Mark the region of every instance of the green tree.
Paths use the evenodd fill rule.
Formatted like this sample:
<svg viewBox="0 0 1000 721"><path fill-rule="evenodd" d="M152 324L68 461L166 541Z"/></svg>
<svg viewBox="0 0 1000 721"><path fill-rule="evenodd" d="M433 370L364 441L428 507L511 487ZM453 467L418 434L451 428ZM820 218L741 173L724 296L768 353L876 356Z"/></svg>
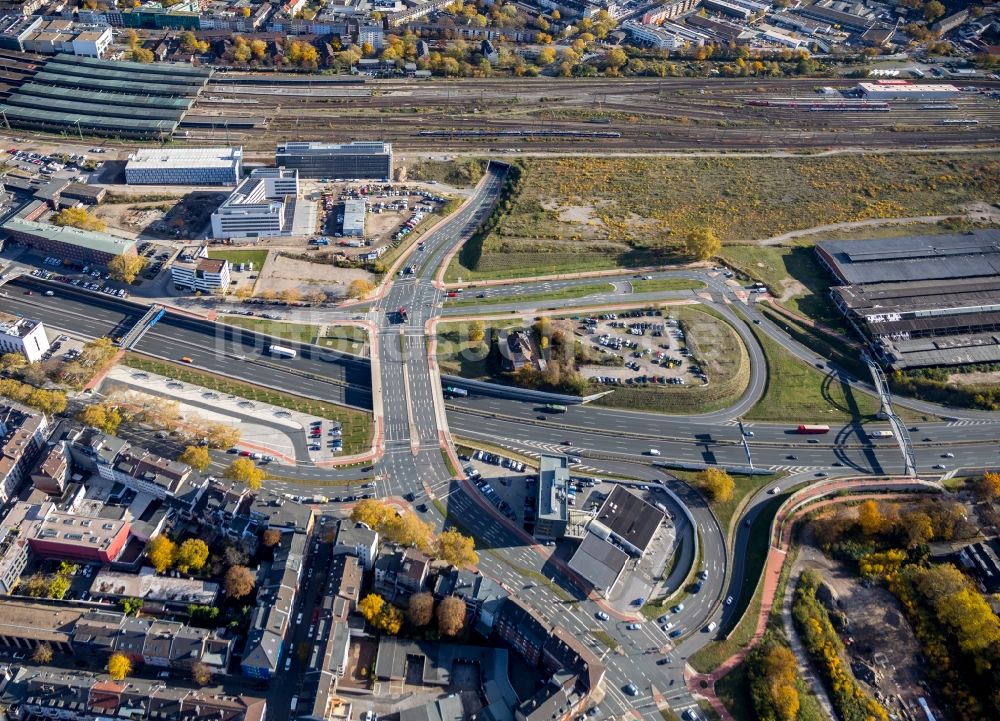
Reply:
<svg viewBox="0 0 1000 721"><path fill-rule="evenodd" d="M127 597L119 600L119 606L124 614L127 616L138 616L143 606L143 599Z"/></svg>
<svg viewBox="0 0 1000 721"><path fill-rule="evenodd" d="M944 5L937 0L930 0L924 7L924 17L927 22L932 22L943 16L946 10Z"/></svg>
<svg viewBox="0 0 1000 721"><path fill-rule="evenodd" d="M858 508L858 520L862 533L867 536L874 535L882 530L883 518L878 506L875 501L870 499L861 503Z"/></svg>
<svg viewBox="0 0 1000 721"><path fill-rule="evenodd" d="M69 226L81 229L101 232L105 230L106 226L105 222L99 218L89 214L86 209L77 207L70 207L62 210L53 217L52 222L58 226Z"/></svg>
<svg viewBox="0 0 1000 721"><path fill-rule="evenodd" d="M454 596L447 596L438 605L437 612L438 628L441 634L447 636L455 636L465 627L466 611L466 606L463 600Z"/></svg>
<svg viewBox="0 0 1000 721"><path fill-rule="evenodd" d="M709 467L697 475L697 484L707 493L711 500L720 503L728 502L732 497L735 488L735 484L731 476L723 469L716 467Z"/></svg>
<svg viewBox="0 0 1000 721"><path fill-rule="evenodd" d="M0 371L11 373L15 373L25 368L28 364L27 358L22 354L18 352L11 352L0 355Z"/></svg>
<svg viewBox="0 0 1000 721"><path fill-rule="evenodd" d="M70 580L66 576L59 574L55 574L49 581L48 591L47 595L51 598L56 599L63 599L70 588L71 584Z"/></svg>
<svg viewBox="0 0 1000 721"><path fill-rule="evenodd" d="M43 641L38 644L33 652L32 659L36 664L45 665L51 663L53 656L53 651L51 645Z"/></svg>
<svg viewBox="0 0 1000 721"><path fill-rule="evenodd" d="M97 403L84 407L77 415L77 420L86 425L94 427L104 432L112 435L116 433L122 421L122 416L117 408L107 403Z"/></svg>
<svg viewBox="0 0 1000 721"><path fill-rule="evenodd" d="M381 614L386 604L384 600L380 595L372 593L364 597L358 604L358 612L370 623L374 624Z"/></svg>
<svg viewBox="0 0 1000 721"><path fill-rule="evenodd" d="M235 598L242 598L250 594L256 584L256 579L252 571L245 566L235 565L229 568L226 573L224 579L224 587L228 596Z"/></svg>
<svg viewBox="0 0 1000 721"><path fill-rule="evenodd" d="M485 337L485 326L482 320L475 320L470 323L469 330L469 338L471 342L478 343L482 342Z"/></svg>
<svg viewBox="0 0 1000 721"><path fill-rule="evenodd" d="M163 573L173 565L176 552L176 544L164 535L158 535L151 538L147 544L145 549L145 553L151 564L158 573Z"/></svg>
<svg viewBox="0 0 1000 721"><path fill-rule="evenodd" d="M684 240L683 250L686 255L694 260L703 261L708 259L718 254L721 249L721 242L715 233L711 228L699 228L688 233Z"/></svg>
<svg viewBox="0 0 1000 721"><path fill-rule="evenodd" d="M204 567L209 555L209 550L207 545L202 539L191 538L185 540L176 550L174 562L177 570L183 573L187 573L191 571L198 572Z"/></svg>
<svg viewBox="0 0 1000 721"><path fill-rule="evenodd" d="M211 465L211 459L207 447L201 446L187 446L178 458L179 461L188 465L200 472L205 470Z"/></svg>
<svg viewBox="0 0 1000 721"><path fill-rule="evenodd" d="M607 55L605 59L608 66L617 69L625 65L628 61L628 57L624 50L620 48L613 48Z"/></svg>
<svg viewBox="0 0 1000 721"><path fill-rule="evenodd" d="M459 567L472 566L478 563L479 558L475 550L475 542L472 537L464 535L452 528L439 533L437 540L437 557L446 562Z"/></svg>
<svg viewBox="0 0 1000 721"><path fill-rule="evenodd" d="M224 477L244 483L251 490L259 490L266 475L264 470L257 467L255 463L249 458L237 458L224 470Z"/></svg>
<svg viewBox="0 0 1000 721"><path fill-rule="evenodd" d="M131 284L139 274L146 267L148 260L141 256L124 254L116 256L108 263L108 267L111 277L115 280L126 283Z"/></svg>
<svg viewBox="0 0 1000 721"><path fill-rule="evenodd" d="M129 657L122 653L118 652L111 655L108 662L108 671L109 675L113 680L120 681L125 679L132 671L132 664Z"/></svg>
<svg viewBox="0 0 1000 721"><path fill-rule="evenodd" d="M352 281L348 287L347 296L352 299L357 299L364 298L374 290L374 285L366 279L359 278Z"/></svg>
<svg viewBox="0 0 1000 721"><path fill-rule="evenodd" d="M416 627L423 627L430 623L434 615L434 599L432 594L426 591L417 593L411 595L408 602L407 617L410 623Z"/></svg>

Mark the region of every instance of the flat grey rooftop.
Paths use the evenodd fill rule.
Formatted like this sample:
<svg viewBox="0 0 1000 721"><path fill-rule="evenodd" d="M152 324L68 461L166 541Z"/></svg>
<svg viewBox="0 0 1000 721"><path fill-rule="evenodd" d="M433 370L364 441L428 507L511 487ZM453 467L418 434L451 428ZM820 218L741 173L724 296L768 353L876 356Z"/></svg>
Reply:
<svg viewBox="0 0 1000 721"><path fill-rule="evenodd" d="M963 234L947 235L914 236L897 238L822 242L817 244L817 251L847 284L884 283L889 282L1000 276L1000 230L988 229Z"/></svg>

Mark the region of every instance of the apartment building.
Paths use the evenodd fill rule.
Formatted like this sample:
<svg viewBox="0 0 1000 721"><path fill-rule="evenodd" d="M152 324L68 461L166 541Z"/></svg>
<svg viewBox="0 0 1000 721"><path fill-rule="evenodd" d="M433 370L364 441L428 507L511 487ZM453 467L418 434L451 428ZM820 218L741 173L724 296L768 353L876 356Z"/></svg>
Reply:
<svg viewBox="0 0 1000 721"><path fill-rule="evenodd" d="M225 292L229 287L231 280L231 267L227 259L214 259L208 258L207 246L190 246L183 249L171 265L171 276L175 287L208 293Z"/></svg>
<svg viewBox="0 0 1000 721"><path fill-rule="evenodd" d="M49 350L50 344L42 322L24 317L18 317L5 313L0 313L0 353L20 353L31 363L41 360L45 352Z"/></svg>
<svg viewBox="0 0 1000 721"><path fill-rule="evenodd" d="M43 413L14 404L0 406L0 504L5 503L15 496L19 487L28 474L43 447L48 427L48 421Z"/></svg>

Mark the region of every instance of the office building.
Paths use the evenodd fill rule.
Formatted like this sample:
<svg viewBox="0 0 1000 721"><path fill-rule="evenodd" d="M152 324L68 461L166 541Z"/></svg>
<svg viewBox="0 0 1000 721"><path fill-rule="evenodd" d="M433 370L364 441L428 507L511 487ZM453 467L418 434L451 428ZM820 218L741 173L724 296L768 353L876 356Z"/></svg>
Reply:
<svg viewBox="0 0 1000 721"><path fill-rule="evenodd" d="M218 147L214 148L185 148L177 149L155 148L141 149L129 156L125 171L127 184L180 185L236 185L242 177L242 147Z"/></svg>
<svg viewBox="0 0 1000 721"><path fill-rule="evenodd" d="M338 179L349 180L362 179L390 181L393 174L393 157L391 144L379 142L354 142L342 145L311 142L292 142L277 146L276 165L298 170L302 178L334 180Z"/></svg>
<svg viewBox="0 0 1000 721"><path fill-rule="evenodd" d="M67 226L57 226L15 216L7 220L2 227L8 233L8 239L36 249L48 255L84 265L106 266L113 258L124 255L136 255L136 240L117 237L101 232L84 230Z"/></svg>
<svg viewBox="0 0 1000 721"><path fill-rule="evenodd" d="M568 499L567 490L569 475L568 459L564 456L544 456L539 457L539 476L537 496L537 517L533 536L540 540L557 540L565 535L568 518Z"/></svg>
<svg viewBox="0 0 1000 721"><path fill-rule="evenodd" d="M42 322L23 317L16 317L6 313L0 313L0 354L7 353L21 353L30 364L41 360L45 352L49 350L50 344Z"/></svg>
<svg viewBox="0 0 1000 721"><path fill-rule="evenodd" d="M213 238L263 237L276 236L291 233L295 202L299 191L298 170L280 167L256 169L241 183L211 217Z"/></svg>
<svg viewBox="0 0 1000 721"><path fill-rule="evenodd" d="M171 274L174 285L178 287L208 293L224 292L229 288L231 267L227 259L208 259L207 247L203 245L187 247L182 250L171 266Z"/></svg>
<svg viewBox="0 0 1000 721"><path fill-rule="evenodd" d="M343 227L343 235L347 237L359 237L364 235L365 229L366 210L367 208L365 200L362 199L358 200L347 200L344 202Z"/></svg>

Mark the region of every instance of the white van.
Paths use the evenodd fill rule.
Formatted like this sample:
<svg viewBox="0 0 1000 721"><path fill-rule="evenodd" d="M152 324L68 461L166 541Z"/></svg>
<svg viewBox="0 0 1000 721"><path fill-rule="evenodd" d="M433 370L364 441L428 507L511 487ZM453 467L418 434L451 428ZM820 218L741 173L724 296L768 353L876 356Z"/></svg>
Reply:
<svg viewBox="0 0 1000 721"><path fill-rule="evenodd" d="M648 455L653 456L659 456L662 454L661 453L658 449L652 448L648 450Z"/></svg>
<svg viewBox="0 0 1000 721"><path fill-rule="evenodd" d="M706 627L706 632L711 633L715 632L717 628L717 623L713 621L709 623Z"/></svg>

